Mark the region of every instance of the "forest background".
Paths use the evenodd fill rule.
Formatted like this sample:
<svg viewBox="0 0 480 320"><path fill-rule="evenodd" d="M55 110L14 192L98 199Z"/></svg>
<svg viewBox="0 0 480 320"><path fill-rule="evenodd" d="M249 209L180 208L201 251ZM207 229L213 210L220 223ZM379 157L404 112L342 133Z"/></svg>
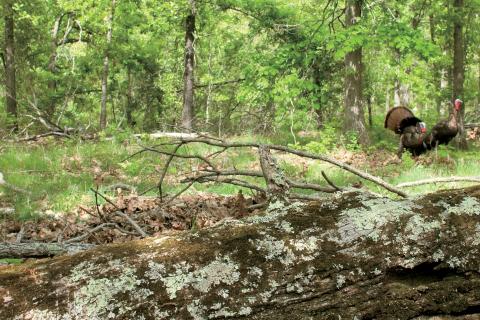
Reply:
<svg viewBox="0 0 480 320"><path fill-rule="evenodd" d="M122 162L135 148L134 133L193 131L235 139L269 141L321 154L329 153L396 183L424 176L477 175L478 155L476 124L480 121L480 24L478 0L454 1L414 0L402 1L218 0L160 1L146 0L24 1L2 0L3 101L0 105L0 133L4 142L0 147L0 170L9 182L32 193L28 195L7 188L1 195L4 206L14 204L17 212L27 217L38 209L67 210L94 196L88 192L99 176L106 182L123 181L143 191L155 184L159 174L157 155L144 155ZM388 108L399 105L407 106L430 127L447 116L456 97L465 101L461 119L474 129L462 132L454 145L463 151L442 148L434 159L430 154L415 161L405 155L402 165L389 158L397 146L398 138L383 129L383 120ZM319 168L309 164L299 164L286 159L282 165L287 172L306 175L307 180L322 180ZM70 135L70 139L32 141L32 137L53 131ZM356 179L332 171L333 181L342 184L356 183ZM233 193L238 189L213 186L209 190ZM246 166L253 161L251 156L234 155ZM174 175L180 166L169 169ZM86 137L97 139L90 143Z"/></svg>

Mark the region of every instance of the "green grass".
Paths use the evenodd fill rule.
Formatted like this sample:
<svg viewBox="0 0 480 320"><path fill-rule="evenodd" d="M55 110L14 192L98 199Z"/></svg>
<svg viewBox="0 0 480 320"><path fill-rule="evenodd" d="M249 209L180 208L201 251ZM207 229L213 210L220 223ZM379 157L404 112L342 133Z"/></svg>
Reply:
<svg viewBox="0 0 480 320"><path fill-rule="evenodd" d="M139 193L152 187L157 183L167 157L155 153L145 152L123 161L140 148L135 141L115 139L108 141L64 141L52 140L47 143L25 144L4 144L0 150L0 170L8 183L31 192L28 196L0 186L0 206L15 206L18 219L31 219L41 212L48 210L59 212L68 212L80 205L94 205L94 198L90 188L95 188L95 172L100 171L104 178L99 187L100 191L109 195L114 195L108 187L113 184L121 182L135 187ZM373 165L366 163L361 169L378 176L394 185L403 182L445 176L480 176L480 152L477 146L466 152L457 151L450 147L441 147L436 156L433 152L423 157L423 161L415 162L405 153L402 164ZM283 159L279 156L279 164L287 175L295 179L326 185L320 171L325 171L331 180L338 186L349 186L363 179L350 173L318 160L305 167L295 157ZM259 170L256 151L246 148L229 150L213 160L223 169L232 169ZM179 175L198 169L199 161L194 159L177 159L170 166L166 180L164 192L177 192L184 186L177 184ZM237 193L241 188L224 184L213 183L206 185L196 184L187 192L192 193L200 191L211 192L225 195ZM179 154L197 154L205 156L220 149L215 147L198 144L192 144L179 149ZM423 193L445 188L450 188L470 185L467 183L428 185L404 189L410 193ZM280 138L266 138L258 136L231 138L230 140L241 142L250 141L281 144ZM381 141L370 147L368 153L377 152L385 146L392 146L387 136L388 144ZM372 183L361 181L373 191L387 194L388 192ZM262 179L244 178L244 180L263 184ZM161 140L142 142L147 145L159 144ZM147 194L153 195L157 192L156 188ZM310 141L306 139L301 143L305 145ZM249 195L250 191L244 189L244 194Z"/></svg>

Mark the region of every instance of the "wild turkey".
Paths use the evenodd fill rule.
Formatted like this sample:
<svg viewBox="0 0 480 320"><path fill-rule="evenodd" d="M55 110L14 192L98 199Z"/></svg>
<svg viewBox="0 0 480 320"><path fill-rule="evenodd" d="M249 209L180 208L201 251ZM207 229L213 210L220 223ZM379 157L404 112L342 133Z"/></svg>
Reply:
<svg viewBox="0 0 480 320"><path fill-rule="evenodd" d="M400 141L397 154L400 159L404 148L408 150L413 156L417 156L427 151L430 147L425 142L426 136L426 127L425 123L414 115L412 111L405 107L400 106L390 109L386 116L384 126L389 129L400 135Z"/></svg>
<svg viewBox="0 0 480 320"><path fill-rule="evenodd" d="M450 113L448 119L440 121L434 126L428 136L427 141L428 145L435 149L439 144L444 144L446 145L457 135L458 131L457 115L461 108L463 103L460 99L455 99L453 110Z"/></svg>

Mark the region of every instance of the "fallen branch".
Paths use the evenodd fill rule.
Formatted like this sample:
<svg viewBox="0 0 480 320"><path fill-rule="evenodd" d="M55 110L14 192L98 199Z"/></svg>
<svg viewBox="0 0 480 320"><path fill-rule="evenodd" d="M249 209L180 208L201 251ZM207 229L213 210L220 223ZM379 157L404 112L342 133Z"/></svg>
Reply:
<svg viewBox="0 0 480 320"><path fill-rule="evenodd" d="M328 177L325 173L324 171L321 171L322 176L329 185L333 187L336 191L342 191L343 189L336 186Z"/></svg>
<svg viewBox="0 0 480 320"><path fill-rule="evenodd" d="M380 186L391 192L403 197L407 197L407 194L403 191L385 181L378 177L369 174L353 167L347 164L329 157L293 149L279 145L264 145L271 150L275 150L294 154L301 157L324 161L359 176ZM245 142L238 143L224 142L210 139L198 138L183 138L176 142L169 143L172 144L177 144L181 142L185 144L192 143L202 143L213 146L224 148L260 148L260 144L256 143L243 143ZM167 154L154 148L150 148L141 151L152 151L160 153Z"/></svg>
<svg viewBox="0 0 480 320"><path fill-rule="evenodd" d="M175 148L172 153L169 157L165 165L158 183L157 186L158 186L160 201L163 201L162 185L170 164L179 148L183 145L183 143L179 143Z"/></svg>
<svg viewBox="0 0 480 320"><path fill-rule="evenodd" d="M83 234L77 237L69 239L63 242L63 243L67 244L72 243L79 242L87 238L97 231L107 227L114 227L118 224L114 223L104 223L88 230Z"/></svg>
<svg viewBox="0 0 480 320"><path fill-rule="evenodd" d="M0 258L35 258L50 257L58 255L67 254L72 254L92 248L96 245L92 244L59 243L0 243Z"/></svg>
<svg viewBox="0 0 480 320"><path fill-rule="evenodd" d="M55 131L51 131L53 132L48 132L43 134L39 134L34 136L20 139L17 140L18 142L35 141L41 138L47 137L50 136L55 136L60 137L71 138L70 135L63 132Z"/></svg>
<svg viewBox="0 0 480 320"><path fill-rule="evenodd" d="M96 190L92 188L89 189L94 192L94 193L102 198L117 209L114 213L122 217L127 220L138 233L143 237L148 237L149 235L143 230L140 227L136 222L127 215L121 211L121 209L113 202L105 196Z"/></svg>
<svg viewBox="0 0 480 320"><path fill-rule="evenodd" d="M397 184L396 186L400 188L417 186L422 185L429 184L442 183L463 182L471 182L480 183L480 177L461 177L454 176L450 177L445 177L435 178L420 180L412 182L408 182Z"/></svg>

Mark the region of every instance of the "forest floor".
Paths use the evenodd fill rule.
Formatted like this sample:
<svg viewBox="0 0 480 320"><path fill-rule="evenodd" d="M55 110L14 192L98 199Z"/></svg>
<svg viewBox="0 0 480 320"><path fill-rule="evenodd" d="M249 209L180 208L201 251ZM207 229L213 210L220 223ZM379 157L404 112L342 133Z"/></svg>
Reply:
<svg viewBox="0 0 480 320"><path fill-rule="evenodd" d="M129 215L150 235L209 226L227 217L238 218L255 212L244 210L250 205L255 204L255 196L250 190L220 183L196 184L174 201L166 205L159 202L157 184L168 157L146 152L130 157L145 145L159 144L158 140L140 142L134 139L89 141L46 139L23 143L7 143L0 146L0 171L7 183L26 192L20 192L7 187L0 188L0 242L16 242L21 232L23 241L41 241L52 242L75 238L106 222L122 224L123 218L114 213L121 210ZM459 151L449 146L414 159L405 153L400 163L395 155L395 143L389 144L387 148L374 146L366 150L341 146L328 151L329 156L384 179L393 185L428 178L458 176L480 176L480 143L472 139L470 151ZM383 189L350 173L322 162L306 159L283 153L273 153L286 175L309 183L326 184L320 172L325 171L334 184L341 186L363 187L378 193L386 193ZM234 149L215 157L215 162L220 169L261 170L255 151L250 149ZM164 192L172 194L182 189L184 185L180 181L188 174L196 171L201 165L197 159L179 159L172 162L164 181ZM140 235L119 228L101 228L86 238L89 242L102 243L135 239ZM410 194L422 194L441 189L468 186L472 183L456 182L407 188ZM219 149L202 145L189 145L177 150L182 154L208 154ZM273 143L269 139L260 137L232 138L236 141L260 141ZM91 191L96 190L112 202L108 202ZM248 179L260 185L265 183L258 178Z"/></svg>

